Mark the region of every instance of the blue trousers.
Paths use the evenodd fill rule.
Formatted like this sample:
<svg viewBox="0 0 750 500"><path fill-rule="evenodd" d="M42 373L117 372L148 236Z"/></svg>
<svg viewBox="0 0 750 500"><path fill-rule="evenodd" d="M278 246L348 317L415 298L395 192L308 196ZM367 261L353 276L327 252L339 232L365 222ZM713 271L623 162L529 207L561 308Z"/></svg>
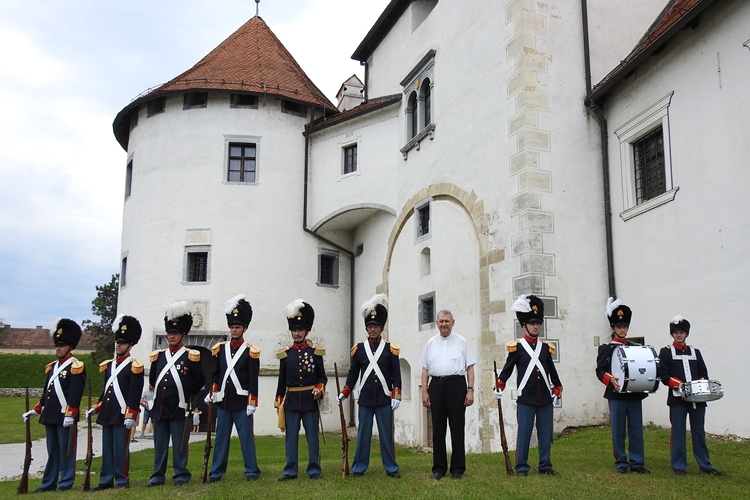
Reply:
<svg viewBox="0 0 750 500"><path fill-rule="evenodd" d="M642 415L642 400L633 401L609 400L610 416L615 467L619 468L624 467L634 469L645 465L644 449ZM628 454L625 450L626 431L629 438Z"/></svg>
<svg viewBox="0 0 750 500"><path fill-rule="evenodd" d="M229 411L218 408L218 419L215 437L214 454L210 474L210 479L220 479L225 475L227 467L231 433L233 425L237 428L244 464L246 477L259 477L260 471L257 462L253 428L254 424L253 416L247 416L245 410Z"/></svg>
<svg viewBox="0 0 750 500"><path fill-rule="evenodd" d="M376 420L379 434L382 463L387 474L398 472L399 468L394 456L393 437L392 433L393 415L390 405L374 407L359 405L359 424L356 450L352 466L352 472L363 473L367 470L369 463L372 434L373 416Z"/></svg>
<svg viewBox="0 0 750 500"><path fill-rule="evenodd" d="M62 488L67 489L71 488L74 482L77 441L77 424L66 428L61 425L45 425L46 433L46 442L48 458L43 475L42 482L39 488L46 489ZM68 453L69 441L71 432L73 433L70 453Z"/></svg>
<svg viewBox="0 0 750 500"><path fill-rule="evenodd" d="M516 462L515 471L520 472L529 472L528 457L532 432L536 420L539 459L538 470L542 471L552 469L550 454L553 430L553 404L537 406L517 403L517 411L518 433L516 447Z"/></svg>
<svg viewBox="0 0 750 500"><path fill-rule="evenodd" d="M169 443L171 437L173 453L173 467L174 475L172 479L177 484L183 484L191 480L191 472L187 469L188 455L187 441L183 447L182 442L189 439L190 425L187 430L187 436L183 435L185 420L154 420L154 472L148 482L155 484L164 484L167 466Z"/></svg>
<svg viewBox="0 0 750 500"><path fill-rule="evenodd" d="M123 425L114 425L102 427L102 461L99 484L102 485L112 485L113 481L117 486L129 484L128 470L129 464L126 463L126 451L128 446L129 434L128 429Z"/></svg>
<svg viewBox="0 0 750 500"><path fill-rule="evenodd" d="M306 471L308 475L321 474L322 471L319 459L319 441L317 431L319 419L319 411L305 412L301 412L285 410L286 432L285 441L286 463L283 474L290 476L297 476L298 470L298 443L299 439L300 423L304 426L308 447L308 463Z"/></svg>
<svg viewBox="0 0 750 500"><path fill-rule="evenodd" d="M706 471L714 469L709 457L709 453L706 445L704 425L706 407L698 407L694 408L690 405L674 405L670 407L671 437L670 441L671 457L671 465L674 470L685 470L687 466L686 439L686 420L689 415L692 440L692 448L694 457L701 470Z"/></svg>

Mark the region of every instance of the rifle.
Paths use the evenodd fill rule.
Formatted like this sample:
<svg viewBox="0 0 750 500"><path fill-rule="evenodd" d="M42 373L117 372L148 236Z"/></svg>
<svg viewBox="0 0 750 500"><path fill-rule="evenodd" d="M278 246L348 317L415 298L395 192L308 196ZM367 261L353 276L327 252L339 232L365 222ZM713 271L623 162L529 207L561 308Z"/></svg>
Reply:
<svg viewBox="0 0 750 500"><path fill-rule="evenodd" d="M25 444L26 445L24 462L23 467L23 471L19 485L17 489L17 494L24 494L28 493L29 471L32 459L31 454L32 443L31 442L31 419L27 418L25 423L26 427ZM26 400L26 412L29 412L29 389L27 385L25 394Z"/></svg>
<svg viewBox="0 0 750 500"><path fill-rule="evenodd" d="M342 437L342 450L343 454L342 459L342 477L350 476L350 471L348 459L348 440L349 442L343 408L340 401L339 403L339 409ZM334 369L336 382L337 394L341 394L340 384L337 369L337 365L334 361Z"/></svg>
<svg viewBox="0 0 750 500"><path fill-rule="evenodd" d="M85 461L85 468L84 479L81 491L85 492L90 490L90 476L94 453L93 452L92 418L92 417L87 410L87 426L88 430L87 441L87 451ZM88 409L92 408L91 396L92 398L91 389L91 379L88 377Z"/></svg>
<svg viewBox="0 0 750 500"><path fill-rule="evenodd" d="M192 422L191 407L192 399L188 399L187 404L187 408L185 412L185 418L184 420L182 437L180 447L180 454L184 453L189 444L189 440L190 432L192 428Z"/></svg>
<svg viewBox="0 0 750 500"><path fill-rule="evenodd" d="M206 441L205 445L201 479L201 483L206 483L208 479L209 469L209 461L212 445L211 441L212 423L212 408L213 404L211 399L208 404L207 415L207 420ZM212 383L208 393L212 396L213 392L213 385Z"/></svg>
<svg viewBox="0 0 750 500"><path fill-rule="evenodd" d="M504 419L502 409L502 404L501 400L496 401L498 405L499 421L500 430L501 438L501 444L504 456L505 462L505 466L507 475L513 475L514 473L509 456L504 424ZM496 362L493 361L494 365L494 369L495 385L497 385L498 375Z"/></svg>

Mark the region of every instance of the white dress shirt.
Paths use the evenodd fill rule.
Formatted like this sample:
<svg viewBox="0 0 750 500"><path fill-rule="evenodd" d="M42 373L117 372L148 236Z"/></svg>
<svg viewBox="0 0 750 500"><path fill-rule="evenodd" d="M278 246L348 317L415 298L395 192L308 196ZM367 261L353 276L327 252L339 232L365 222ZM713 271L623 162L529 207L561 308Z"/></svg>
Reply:
<svg viewBox="0 0 750 500"><path fill-rule="evenodd" d="M427 369L430 376L438 376L465 375L468 367L476 364L476 360L465 338L453 332L445 338L438 334L432 337L426 344L420 359L420 364L422 368Z"/></svg>

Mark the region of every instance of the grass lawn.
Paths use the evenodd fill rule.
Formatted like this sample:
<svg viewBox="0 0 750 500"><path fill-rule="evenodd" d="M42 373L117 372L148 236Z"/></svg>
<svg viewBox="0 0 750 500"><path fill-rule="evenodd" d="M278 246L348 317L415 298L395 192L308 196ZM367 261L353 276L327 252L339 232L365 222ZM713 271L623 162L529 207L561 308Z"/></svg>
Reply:
<svg viewBox="0 0 750 500"><path fill-rule="evenodd" d="M4 397L0 399L0 444L15 443L25 442L25 425L21 416L25 411L25 397ZM45 437L45 433L44 426L39 424L38 417L31 421L31 432L32 440L41 439ZM38 398L30 397L30 410L38 403Z"/></svg>
<svg viewBox="0 0 750 500"><path fill-rule="evenodd" d="M265 499L313 498L336 499L386 498L391 499L515 498L594 499L626 498L630 499L747 498L750 490L750 472L746 466L750 454L750 442L709 441L713 463L728 474L723 477L700 475L691 457L687 476L678 478L672 474L669 462L669 431L653 427L645 428L647 465L652 471L652 475L618 474L614 471L609 428L595 427L576 430L555 441L552 450L553 462L561 477L540 476L534 472L526 478L506 476L502 453L467 455L467 471L462 481L446 479L436 482L431 480L431 456L414 450L398 449L398 461L401 468L402 480L385 477L375 443L370 469L363 478L345 479L340 476L341 464L340 438L327 434L327 445L322 448L323 479L311 482L301 470L299 480L277 483L284 464L284 444L282 438L260 437L256 439L257 454L262 472L259 482L247 483L244 478L239 444L235 439L231 448L228 473L221 482L203 486L199 481L204 443L191 444L189 465L194 478L187 486L175 487L170 483L160 488L142 489L152 471L153 451L147 450L131 455L131 489L81 495L78 489L82 481L77 479L74 491L52 495L57 499L77 498L188 499L198 498L229 499L259 496ZM14 496L17 485L16 481L0 483L0 499ZM301 436L300 455L303 468L307 451ZM41 480L32 478L29 489L37 488ZM532 465L538 459L533 448L530 459ZM96 459L92 471L98 471L100 459ZM98 475L92 475L92 486L98 483ZM352 441L350 459L355 451ZM78 469L83 471L83 462L79 462Z"/></svg>

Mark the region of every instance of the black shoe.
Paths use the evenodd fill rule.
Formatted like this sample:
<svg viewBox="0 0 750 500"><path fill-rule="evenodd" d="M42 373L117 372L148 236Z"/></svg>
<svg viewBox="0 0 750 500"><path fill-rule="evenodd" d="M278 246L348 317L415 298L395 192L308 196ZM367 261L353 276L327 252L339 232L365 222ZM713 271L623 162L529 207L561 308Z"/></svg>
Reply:
<svg viewBox="0 0 750 500"><path fill-rule="evenodd" d="M455 480L459 480L462 479L463 474L461 473L452 473L451 475L451 479Z"/></svg>
<svg viewBox="0 0 750 500"><path fill-rule="evenodd" d="M259 480L259 476L255 475L257 476L249 476L247 477L247 481L254 482Z"/></svg>
<svg viewBox="0 0 750 500"><path fill-rule="evenodd" d="M350 476L348 477L352 477L354 478L363 476L365 474L358 472L351 472Z"/></svg>
<svg viewBox="0 0 750 500"><path fill-rule="evenodd" d="M115 484L114 489L127 489L130 487L129 484L121 484L120 485L116 485Z"/></svg>
<svg viewBox="0 0 750 500"><path fill-rule="evenodd" d="M725 475L725 473L716 469L710 469L708 470L701 470L700 472L704 474L710 475L723 476Z"/></svg>
<svg viewBox="0 0 750 500"><path fill-rule="evenodd" d="M91 491L100 491L109 489L113 488L113 485L111 484L100 484L96 486L92 488L91 487Z"/></svg>
<svg viewBox="0 0 750 500"><path fill-rule="evenodd" d="M207 484L212 484L217 482L221 480L221 478L215 478L209 477L207 481Z"/></svg>
<svg viewBox="0 0 750 500"><path fill-rule="evenodd" d="M293 480L297 479L297 476L292 476L284 474L283 476L278 479L278 482L282 482L286 481Z"/></svg>
<svg viewBox="0 0 750 500"><path fill-rule="evenodd" d="M188 481L174 481L175 486L182 486L188 483Z"/></svg>
<svg viewBox="0 0 750 500"><path fill-rule="evenodd" d="M616 469L617 473L621 474L625 474L628 472L628 468L626 467L617 467Z"/></svg>
<svg viewBox="0 0 750 500"><path fill-rule="evenodd" d="M309 479L314 480L318 480L321 478L321 474L317 473L309 475Z"/></svg>
<svg viewBox="0 0 750 500"><path fill-rule="evenodd" d="M528 471L518 471L515 473L517 476L524 477L528 476Z"/></svg>
<svg viewBox="0 0 750 500"><path fill-rule="evenodd" d="M57 491L67 491L71 490L72 487L68 486L69 487L59 487L58 486Z"/></svg>
<svg viewBox="0 0 750 500"><path fill-rule="evenodd" d="M388 477L396 479L400 479L401 477L399 473L400 472L393 472L387 474Z"/></svg>
<svg viewBox="0 0 750 500"><path fill-rule="evenodd" d="M558 476L559 474L559 472L558 472L552 468L547 469L539 470L539 474L544 474L554 476Z"/></svg>
<svg viewBox="0 0 750 500"><path fill-rule="evenodd" d="M156 483L148 482L147 484L143 486L143 488L156 487L162 486L165 484L163 483Z"/></svg>
<svg viewBox="0 0 750 500"><path fill-rule="evenodd" d="M684 470L677 469L673 469L673 473L676 475L680 476L684 476L686 475L686 471Z"/></svg>
<svg viewBox="0 0 750 500"><path fill-rule="evenodd" d="M444 474L437 472L432 475L432 479L438 481L444 477Z"/></svg>
<svg viewBox="0 0 750 500"><path fill-rule="evenodd" d="M642 466L639 467L631 468L632 471L637 473L640 474L650 474L651 472L650 470Z"/></svg>

